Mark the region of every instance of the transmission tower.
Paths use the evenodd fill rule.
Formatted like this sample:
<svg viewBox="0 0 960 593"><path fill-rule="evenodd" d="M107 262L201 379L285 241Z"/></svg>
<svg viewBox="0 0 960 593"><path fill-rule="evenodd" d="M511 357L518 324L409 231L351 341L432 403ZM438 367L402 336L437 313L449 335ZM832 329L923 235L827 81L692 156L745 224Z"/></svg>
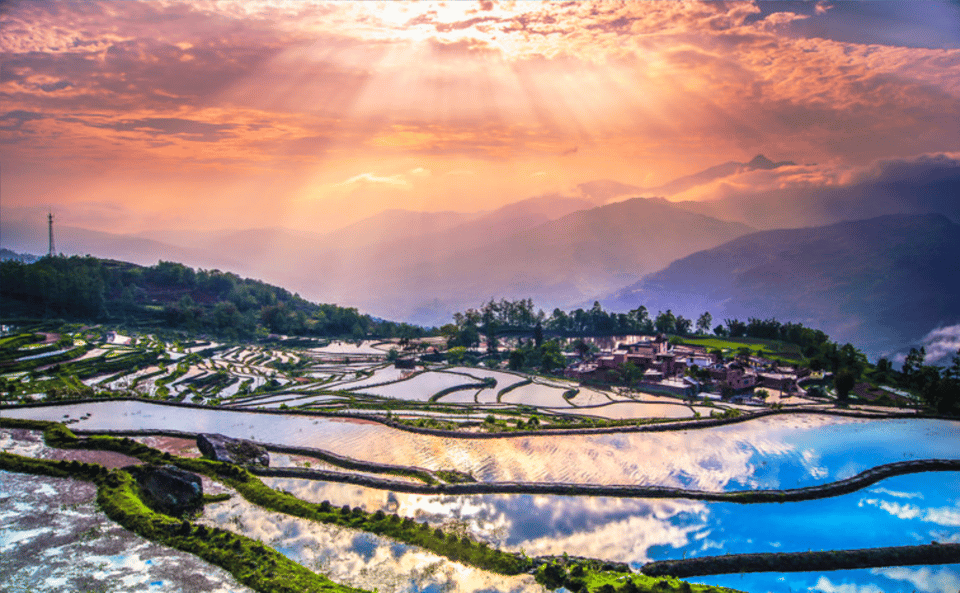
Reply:
<svg viewBox="0 0 960 593"><path fill-rule="evenodd" d="M48 254L49 257L54 257L56 252L55 248L53 226L54 219L51 211L50 213L49 211L48 216L49 247Z"/></svg>

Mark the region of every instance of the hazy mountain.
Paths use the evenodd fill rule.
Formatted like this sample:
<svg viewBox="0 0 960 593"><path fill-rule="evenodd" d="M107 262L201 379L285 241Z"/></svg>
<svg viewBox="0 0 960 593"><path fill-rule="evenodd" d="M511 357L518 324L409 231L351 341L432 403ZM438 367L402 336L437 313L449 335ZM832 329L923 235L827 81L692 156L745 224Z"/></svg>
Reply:
<svg viewBox="0 0 960 593"><path fill-rule="evenodd" d="M233 256L210 252L200 249L177 246L134 235L108 233L64 225L54 225L56 252L68 255L93 255L101 258L122 260L143 265L152 265L161 260L185 262L189 265L200 265L207 267L235 268L239 266ZM20 220L4 220L0 226L3 246L14 251L37 253L46 253L48 249L48 231L45 219L32 222Z"/></svg>
<svg viewBox="0 0 960 593"><path fill-rule="evenodd" d="M646 195L668 196L680 193L693 187L721 179L741 172L753 170L767 170L796 165L793 161L786 161L774 162L760 153L747 163L732 161L711 167L697 173L675 179L661 186L642 190Z"/></svg>
<svg viewBox="0 0 960 593"><path fill-rule="evenodd" d="M4 248L0 248L0 261L13 260L25 263L32 263L40 259L40 256L23 253L17 253L11 250Z"/></svg>
<svg viewBox="0 0 960 593"><path fill-rule="evenodd" d="M405 264L391 258L358 282L356 298L361 300L366 293L397 308L386 312L405 318L419 306L419 316L441 312L441 320L457 309L479 305L482 300L505 297L532 297L541 307L565 306L610 290L691 252L716 245L753 230L741 224L725 222L684 211L664 200L639 198L586 210L578 211L510 236L500 237L481 248L462 243L451 243L434 252L435 257ZM376 303L360 301L362 306L372 309ZM416 321L437 321L419 317Z"/></svg>
<svg viewBox="0 0 960 593"><path fill-rule="evenodd" d="M821 227L765 231L744 236L722 245L686 257L601 301L614 310L627 310L643 304L654 312L667 309L692 317L709 310L717 324L725 318L776 317L782 321L795 320L822 329L840 342L850 341L874 356L903 347L922 338L930 329L960 321L960 259L960 226L941 215L892 215Z"/></svg>
<svg viewBox="0 0 960 593"><path fill-rule="evenodd" d="M897 160L880 163L875 171L851 182L835 185L790 187L763 191L741 191L716 200L675 202L678 206L699 213L727 220L739 221L758 228L769 229L789 226L824 225L846 220L863 219L886 214L916 214L932 212L944 214L956 222L960 221L960 160L943 155L907 160Z"/></svg>
<svg viewBox="0 0 960 593"><path fill-rule="evenodd" d="M626 196L635 196L644 191L639 187L612 180L605 179L582 183L577 186L581 193L592 200L597 205L602 205L619 197Z"/></svg>

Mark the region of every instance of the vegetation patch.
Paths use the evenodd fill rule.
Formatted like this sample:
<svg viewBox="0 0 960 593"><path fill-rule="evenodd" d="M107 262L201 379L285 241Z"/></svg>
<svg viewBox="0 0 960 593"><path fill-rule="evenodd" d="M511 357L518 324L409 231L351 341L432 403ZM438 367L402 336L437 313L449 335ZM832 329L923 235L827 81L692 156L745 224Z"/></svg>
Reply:
<svg viewBox="0 0 960 593"><path fill-rule="evenodd" d="M10 471L93 481L98 489L97 503L107 516L129 530L145 538L167 546L191 553L230 572L240 582L259 592L272 593L324 592L341 593L360 592L361 590L338 585L324 576L309 570L260 542L225 530L197 525L185 519L177 519L151 510L141 499L136 479L124 470L107 471L103 466L73 461L56 461L30 458L0 452L0 468Z"/></svg>

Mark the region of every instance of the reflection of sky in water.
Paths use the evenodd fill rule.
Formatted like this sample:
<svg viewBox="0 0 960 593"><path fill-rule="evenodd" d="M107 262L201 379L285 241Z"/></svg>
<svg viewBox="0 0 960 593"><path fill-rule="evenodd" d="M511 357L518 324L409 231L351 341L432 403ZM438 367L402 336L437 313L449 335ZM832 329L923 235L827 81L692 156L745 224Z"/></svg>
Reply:
<svg viewBox="0 0 960 593"><path fill-rule="evenodd" d="M960 472L932 472L891 478L858 492L822 500L783 504L744 505L682 500L642 500L588 497L514 495L432 496L393 493L349 485L320 483L303 480L268 480L270 484L312 501L330 500L334 505L354 504L372 512L380 509L474 535L504 547L534 555L567 553L628 562L637 567L650 560L738 553L781 552L920 544L932 541L960 543ZM786 591L790 588L774 574L745 576L699 577L694 581L722 584L748 591ZM834 585L878 586L874 591L899 591L906 585L892 586L888 573L864 570L843 572L842 580L832 579ZM871 590L821 589L826 593L871 593ZM808 585L792 589L805 591L817 584L817 578L803 575ZM960 575L958 567L946 567L942 575ZM917 591L940 591L916 585Z"/></svg>
<svg viewBox="0 0 960 593"><path fill-rule="evenodd" d="M955 593L960 590L960 564L940 566L917 566L784 574L772 573L756 573L710 577L697 577L688 579L693 582L725 586L752 593L808 592L818 593Z"/></svg>
<svg viewBox="0 0 960 593"><path fill-rule="evenodd" d="M384 593L410 593L428 591L451 593L497 592L540 593L544 591L530 575L506 577L456 563L416 547L403 544L375 535L337 526L319 524L301 519L267 511L248 503L236 495L230 501L206 506L202 522L232 530L270 545L294 561L325 575L338 583Z"/></svg>
<svg viewBox="0 0 960 593"><path fill-rule="evenodd" d="M73 419L91 413L75 426L90 429L139 429L164 428L195 432L215 432L267 442L322 448L359 459L440 469L454 468L469 472L482 481L541 481L608 484L640 484L674 486L710 490L733 490L747 488L790 488L840 479L872 466L906 459L939 457L956 458L960 447L960 422L933 420L862 420L811 414L769 417L708 429L643 433L618 433L595 435L559 435L490 439L461 439L410 433L367 422L298 416L270 415L236 411L187 409L137 402L100 402L87 404L4 410L9 416L58 420L69 414Z"/></svg>

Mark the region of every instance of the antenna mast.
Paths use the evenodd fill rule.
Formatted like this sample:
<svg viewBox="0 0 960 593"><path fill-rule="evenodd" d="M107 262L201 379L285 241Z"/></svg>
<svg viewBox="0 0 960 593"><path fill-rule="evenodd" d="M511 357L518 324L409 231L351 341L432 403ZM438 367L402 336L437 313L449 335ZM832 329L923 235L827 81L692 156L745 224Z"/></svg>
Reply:
<svg viewBox="0 0 960 593"><path fill-rule="evenodd" d="M48 257L55 257L55 249L53 227L53 217L52 212L48 212L48 220L49 242L49 246Z"/></svg>

